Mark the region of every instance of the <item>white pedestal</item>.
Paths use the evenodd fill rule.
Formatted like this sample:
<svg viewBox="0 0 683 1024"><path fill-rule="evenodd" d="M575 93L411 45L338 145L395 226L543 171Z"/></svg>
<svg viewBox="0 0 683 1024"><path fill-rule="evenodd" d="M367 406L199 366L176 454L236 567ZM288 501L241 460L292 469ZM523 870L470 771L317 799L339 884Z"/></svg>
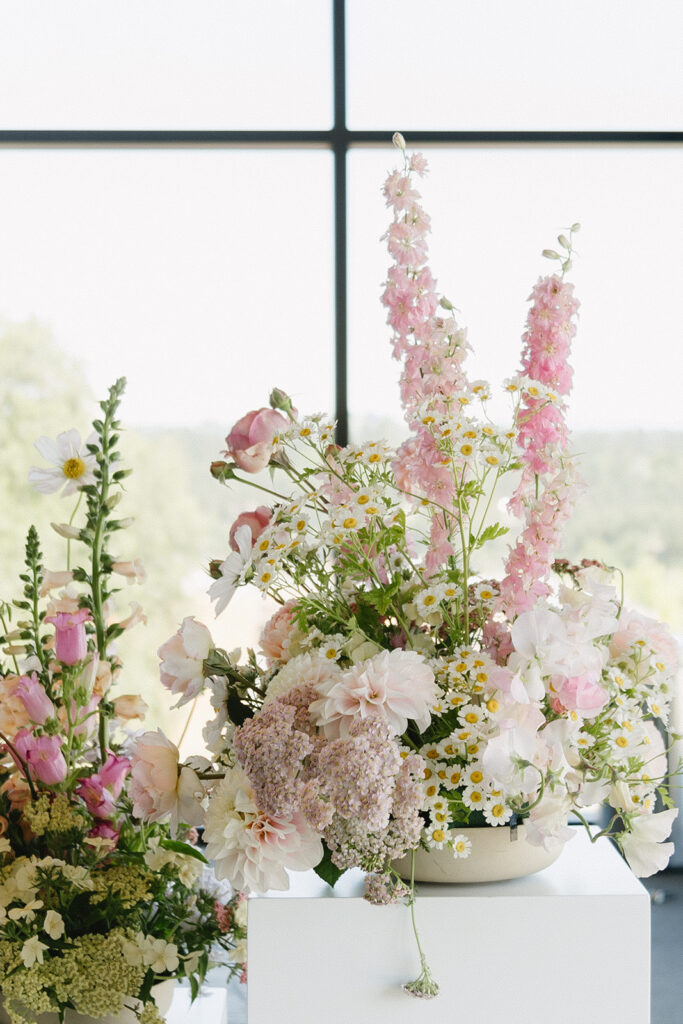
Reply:
<svg viewBox="0 0 683 1024"><path fill-rule="evenodd" d="M435 1000L419 1000L401 991L401 984L416 977L420 968L407 906L374 907L362 899L362 873L347 873L332 891L311 872L291 875L292 890L249 900L248 1024L271 1024L275 1019L295 1024L415 1024L419 1022L473 1024L576 1024L577 1020L600 1024L647 1024L650 1020L650 906L648 894L606 839L591 846L583 829L579 829L554 865L528 878L481 885L420 885L415 911L422 944L441 993Z"/></svg>

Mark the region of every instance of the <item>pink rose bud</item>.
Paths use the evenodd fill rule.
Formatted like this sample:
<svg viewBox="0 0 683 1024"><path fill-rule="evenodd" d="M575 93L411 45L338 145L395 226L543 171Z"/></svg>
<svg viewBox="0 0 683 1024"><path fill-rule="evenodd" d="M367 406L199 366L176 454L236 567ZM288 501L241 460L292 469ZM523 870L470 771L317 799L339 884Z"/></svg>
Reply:
<svg viewBox="0 0 683 1024"><path fill-rule="evenodd" d="M54 616L46 617L45 621L55 624L56 634L56 658L65 665L73 665L85 659L87 652L87 644L85 628L85 621L91 618L90 612L86 609L80 609L74 613L58 612Z"/></svg>
<svg viewBox="0 0 683 1024"><path fill-rule="evenodd" d="M239 550L235 538L235 533L240 526L249 526L252 536L252 546L271 521L272 515L271 511L265 506L261 506L251 512L245 512L239 515L233 524L230 530L229 540L230 546L235 551Z"/></svg>
<svg viewBox="0 0 683 1024"><path fill-rule="evenodd" d="M250 473L258 472L267 466L272 455L274 438L288 427L287 420L277 411L265 407L248 413L235 424L226 439L226 455L232 458L239 468Z"/></svg>
<svg viewBox="0 0 683 1024"><path fill-rule="evenodd" d="M22 676L19 681L14 691L14 695L20 698L31 721L36 724L43 725L47 719L56 716L55 708L42 685L38 680L37 673L33 672L31 676Z"/></svg>

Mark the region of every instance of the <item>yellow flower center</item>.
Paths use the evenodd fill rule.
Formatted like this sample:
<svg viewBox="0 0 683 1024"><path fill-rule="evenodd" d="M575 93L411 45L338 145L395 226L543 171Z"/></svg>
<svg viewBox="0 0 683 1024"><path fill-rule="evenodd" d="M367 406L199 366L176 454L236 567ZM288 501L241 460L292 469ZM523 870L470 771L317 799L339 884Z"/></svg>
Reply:
<svg viewBox="0 0 683 1024"><path fill-rule="evenodd" d="M465 720L470 724L475 724L479 720L479 716L474 712L470 712L465 715Z"/></svg>
<svg viewBox="0 0 683 1024"><path fill-rule="evenodd" d="M491 809L491 813L493 817L498 818L504 815L505 809L502 804L495 804Z"/></svg>
<svg viewBox="0 0 683 1024"><path fill-rule="evenodd" d="M478 803L482 801L482 794L478 791L473 791L470 795L470 801L473 803Z"/></svg>
<svg viewBox="0 0 683 1024"><path fill-rule="evenodd" d="M348 517L344 520L343 524L346 529L350 529L354 528L357 524L357 520L353 517Z"/></svg>
<svg viewBox="0 0 683 1024"><path fill-rule="evenodd" d="M433 605L436 601L436 597L433 595L426 595L424 599L424 605L429 606Z"/></svg>
<svg viewBox="0 0 683 1024"><path fill-rule="evenodd" d="M470 444L465 444L461 446L460 451L464 456L468 456L472 454L473 449Z"/></svg>
<svg viewBox="0 0 683 1024"><path fill-rule="evenodd" d="M495 466L499 464L499 460L497 456L490 455L487 456L485 461L491 466Z"/></svg>
<svg viewBox="0 0 683 1024"><path fill-rule="evenodd" d="M463 853L466 849L465 841L461 840L455 843L455 848L458 853Z"/></svg>
<svg viewBox="0 0 683 1024"><path fill-rule="evenodd" d="M476 784L480 783L483 779L483 773L478 770L476 770L471 773L471 781Z"/></svg>
<svg viewBox="0 0 683 1024"><path fill-rule="evenodd" d="M435 842L443 842L445 839L445 832L441 829L435 829L433 833L433 838Z"/></svg>
<svg viewBox="0 0 683 1024"><path fill-rule="evenodd" d="M628 739L623 736L618 736L615 742L619 747L623 748L628 746Z"/></svg>
<svg viewBox="0 0 683 1024"><path fill-rule="evenodd" d="M356 499L358 504L361 505L367 504L370 500L368 495L364 494L360 494Z"/></svg>
<svg viewBox="0 0 683 1024"><path fill-rule="evenodd" d="M86 466L84 461L78 457L74 457L66 460L62 467L64 475L69 479L79 479L86 472Z"/></svg>
<svg viewBox="0 0 683 1024"><path fill-rule="evenodd" d="M498 701L492 697L487 703L487 708L490 712L494 713L498 711L500 706Z"/></svg>

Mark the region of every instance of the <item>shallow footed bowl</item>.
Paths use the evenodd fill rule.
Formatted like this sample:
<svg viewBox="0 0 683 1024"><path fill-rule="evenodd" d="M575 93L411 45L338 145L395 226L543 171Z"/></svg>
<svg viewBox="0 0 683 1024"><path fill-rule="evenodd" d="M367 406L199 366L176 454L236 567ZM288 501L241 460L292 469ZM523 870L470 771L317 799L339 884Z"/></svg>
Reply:
<svg viewBox="0 0 683 1024"><path fill-rule="evenodd" d="M474 883L491 882L523 877L540 871L552 864L560 856L562 845L550 850L532 845L526 841L526 830L523 823L514 830L507 826L472 828L460 828L452 830L453 835L464 835L471 843L471 852L467 858L455 858L451 848L424 850L420 848L415 851L415 880L421 882L452 883ZM410 879L411 869L411 856L392 861L392 867L405 879Z"/></svg>

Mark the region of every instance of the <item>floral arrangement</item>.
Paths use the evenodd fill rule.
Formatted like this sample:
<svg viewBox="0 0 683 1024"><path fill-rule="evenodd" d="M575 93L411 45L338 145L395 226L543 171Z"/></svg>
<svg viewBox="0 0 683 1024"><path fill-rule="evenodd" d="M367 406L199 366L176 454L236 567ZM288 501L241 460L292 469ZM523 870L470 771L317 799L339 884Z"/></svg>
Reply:
<svg viewBox="0 0 683 1024"><path fill-rule="evenodd" d="M324 415L300 416L285 393L273 390L269 406L241 417L227 436L225 458L212 464L212 475L223 483L252 481L269 502L240 515L230 529L230 554L212 564L210 594L221 614L238 588L249 583L279 606L263 630L258 653L217 650L207 628L190 617L160 652L162 681L185 705L207 685L216 714L204 730L215 763L206 771L168 764L173 786L146 786L145 799L154 816L178 797L174 786L200 795L196 810L218 875L256 893L288 887L287 871L313 868L332 884L347 867L368 872L367 897L377 903L413 896L391 864L420 846L467 858L471 847L463 828L525 824L528 842L551 848L570 840L569 815L583 821L592 837L611 835L636 873L646 876L666 865L673 846L665 842L675 817L668 798L666 761L655 724L666 726L676 670L676 646L667 628L624 606L618 573L592 560L576 565L557 558L562 529L582 488L570 448L564 412L573 374L568 359L579 304L567 279L578 224L558 239L561 251L544 251L559 266L533 286L519 371L503 383L512 405L509 424L498 426L487 416L488 383L467 377L468 341L449 301L439 295L427 261L428 218L415 183L428 169L422 154L409 156L397 135L404 164L386 179L383 193L393 217L385 238L392 261L384 289L409 437L396 451L383 441L337 446L332 422ZM490 517L499 483L514 473L515 487L508 507L522 525L495 580L476 573L479 550L507 531ZM421 949L421 974L406 989L419 997L437 994ZM609 823L590 831L585 809L601 802L610 807ZM270 487L258 474L268 466L273 473ZM657 793L668 809L655 810Z"/></svg>
<svg viewBox="0 0 683 1024"><path fill-rule="evenodd" d="M115 614L116 579L143 579L143 563L116 560L108 543L128 522L114 517L128 471L121 466L117 445L120 427L117 414L124 380L112 387L90 439L83 445L76 431L66 431L55 441L42 437L36 446L51 468L32 468L28 478L42 493L78 494L70 522L52 526L67 542L67 568L56 572L44 568L37 530L28 530L22 599L0 605L1 641L8 662L0 666L0 1001L13 1024L27 1024L46 1011L57 1012L62 1021L67 1007L94 1018L132 1007L143 1024L161 1022L152 988L163 979L186 977L195 996L216 951L237 960L245 937L242 898L207 875L207 863L186 827L177 822L184 840L172 838L165 823L136 821L130 794L130 722L143 717L147 707L138 695L112 696L122 667L117 651L118 638L144 618L137 603L125 618ZM79 544L87 556L79 566L70 567L72 544ZM83 525L73 525L80 502L86 505Z"/></svg>

